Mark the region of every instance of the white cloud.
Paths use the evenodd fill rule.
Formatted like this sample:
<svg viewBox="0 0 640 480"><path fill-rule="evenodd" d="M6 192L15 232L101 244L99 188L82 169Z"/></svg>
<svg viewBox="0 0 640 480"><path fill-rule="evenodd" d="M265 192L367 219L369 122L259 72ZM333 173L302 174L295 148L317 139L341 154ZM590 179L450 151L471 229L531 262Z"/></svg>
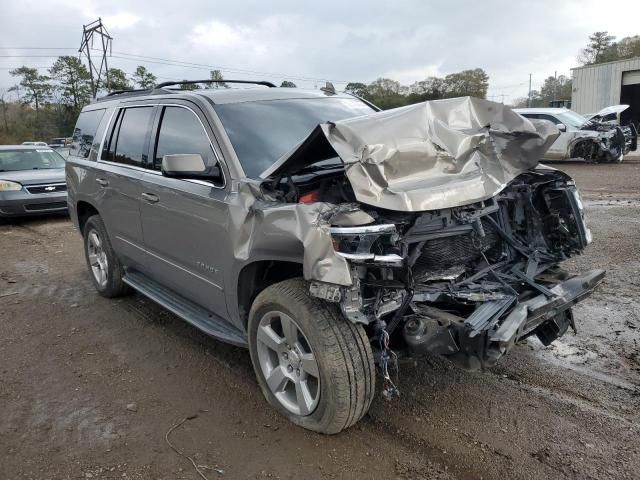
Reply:
<svg viewBox="0 0 640 480"><path fill-rule="evenodd" d="M109 31L125 30L135 26L141 21L141 17L132 13L128 12L120 12L115 14L102 17L102 21L107 27Z"/></svg>
<svg viewBox="0 0 640 480"><path fill-rule="evenodd" d="M640 32L640 2L628 2L626 6L603 5L601 0L540 0L534 3L492 0L460 6L445 0L396 0L363 0L312 2L281 0L277 2L250 2L242 0L212 4L210 0L184 0L180 3L166 0L83 0L23 0L5 3L0 21L2 47L31 46L78 47L82 25L101 17L114 38L113 51L124 52L222 67L225 77L260 78L278 82L289 78L300 86L313 87L317 79L331 79L340 88L342 80L368 82L382 76L394 78L406 85L431 75L439 76L469 68L483 67L490 76L490 94L526 95L529 72L534 74L534 87L553 72L568 74L589 34L598 30L608 30L619 37ZM206 70L149 62L145 65L160 78L196 78L209 75ZM16 80L8 76L8 68L23 65L43 65L54 60L26 57L0 59L0 88L12 85ZM143 61L112 58L108 63L129 72Z"/></svg>
<svg viewBox="0 0 640 480"><path fill-rule="evenodd" d="M398 70L388 70L379 76L390 78L398 81L404 85L408 85L420 80L423 80L431 76L443 76L443 72L441 72L440 67L441 64L435 64L431 65L427 65Z"/></svg>

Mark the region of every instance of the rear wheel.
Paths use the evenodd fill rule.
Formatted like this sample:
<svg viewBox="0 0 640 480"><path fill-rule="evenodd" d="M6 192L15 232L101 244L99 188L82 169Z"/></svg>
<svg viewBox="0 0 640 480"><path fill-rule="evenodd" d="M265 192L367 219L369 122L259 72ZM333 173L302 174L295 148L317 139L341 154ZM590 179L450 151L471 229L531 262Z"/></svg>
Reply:
<svg viewBox="0 0 640 480"><path fill-rule="evenodd" d="M124 273L122 266L115 254L109 240L103 221L99 215L93 215L86 221L83 233L85 248L85 256L93 284L100 295L111 298L120 296L129 293L130 289L122 280Z"/></svg>
<svg viewBox="0 0 640 480"><path fill-rule="evenodd" d="M343 317L335 306L313 297L308 292L308 283L301 279L291 279L272 285L259 294L251 309L248 328L251 357L258 381L264 395L271 405L292 422L310 430L333 435L356 423L368 410L374 395L375 381L375 372L372 353L368 339L362 326L355 325Z"/></svg>

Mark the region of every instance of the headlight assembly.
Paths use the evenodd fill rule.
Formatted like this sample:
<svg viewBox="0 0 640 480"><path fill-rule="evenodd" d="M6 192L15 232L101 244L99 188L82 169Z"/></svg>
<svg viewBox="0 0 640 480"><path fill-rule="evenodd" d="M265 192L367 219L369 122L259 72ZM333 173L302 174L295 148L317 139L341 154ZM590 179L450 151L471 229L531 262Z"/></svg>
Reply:
<svg viewBox="0 0 640 480"><path fill-rule="evenodd" d="M18 191L22 189L22 185L19 183L11 181L5 180L0 180L0 192L7 191Z"/></svg>
<svg viewBox="0 0 640 480"><path fill-rule="evenodd" d="M334 227L330 228L335 251L340 255L355 263L372 263L391 266L402 266L403 260L397 247L398 235L395 225L391 224L379 224L351 227Z"/></svg>

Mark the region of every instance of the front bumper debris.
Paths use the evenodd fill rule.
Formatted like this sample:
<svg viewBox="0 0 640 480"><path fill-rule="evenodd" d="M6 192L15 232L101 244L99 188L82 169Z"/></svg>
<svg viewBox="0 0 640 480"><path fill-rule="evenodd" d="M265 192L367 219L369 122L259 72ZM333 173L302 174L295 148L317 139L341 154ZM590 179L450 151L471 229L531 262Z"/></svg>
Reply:
<svg viewBox="0 0 640 480"><path fill-rule="evenodd" d="M572 277L554 286L547 295L541 294L523 301L515 300L516 304L508 314L504 314L511 305L510 299L502 299L484 303L465 319L430 306L417 306L416 313L406 322L403 333L410 351L415 355L430 353L443 355L462 367L474 370L492 366L515 345L517 341L536 334L543 344L547 345L564 334L570 325L575 328L570 308L591 294L604 278L605 274L604 270L594 270Z"/></svg>

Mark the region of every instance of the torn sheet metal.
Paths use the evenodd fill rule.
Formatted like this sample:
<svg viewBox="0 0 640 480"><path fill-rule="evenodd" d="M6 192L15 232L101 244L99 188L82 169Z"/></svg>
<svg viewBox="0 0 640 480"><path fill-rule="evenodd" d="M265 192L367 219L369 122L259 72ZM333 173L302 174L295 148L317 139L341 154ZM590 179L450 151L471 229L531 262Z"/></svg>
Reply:
<svg viewBox="0 0 640 480"><path fill-rule="evenodd" d="M371 217L352 204L335 205L323 202L308 204L289 204L259 200L255 184L242 182L238 185L239 193L231 205L230 232L236 261L243 263L249 260L259 260L262 253L273 258L273 252L285 252L293 258L303 258L303 270L304 278L340 285L350 286L352 282L350 267L346 259L336 253L333 247L330 226L336 222L341 222L346 225L361 221L372 221Z"/></svg>
<svg viewBox="0 0 640 480"><path fill-rule="evenodd" d="M396 211L420 211L454 207L488 199L494 196L519 174L534 167L559 135L557 128L548 122L530 122L504 105L476 98L464 97L420 103L405 107L320 125L291 153L282 158L262 174L262 179L291 174L310 164L338 155L346 165L346 174L359 202Z"/></svg>

